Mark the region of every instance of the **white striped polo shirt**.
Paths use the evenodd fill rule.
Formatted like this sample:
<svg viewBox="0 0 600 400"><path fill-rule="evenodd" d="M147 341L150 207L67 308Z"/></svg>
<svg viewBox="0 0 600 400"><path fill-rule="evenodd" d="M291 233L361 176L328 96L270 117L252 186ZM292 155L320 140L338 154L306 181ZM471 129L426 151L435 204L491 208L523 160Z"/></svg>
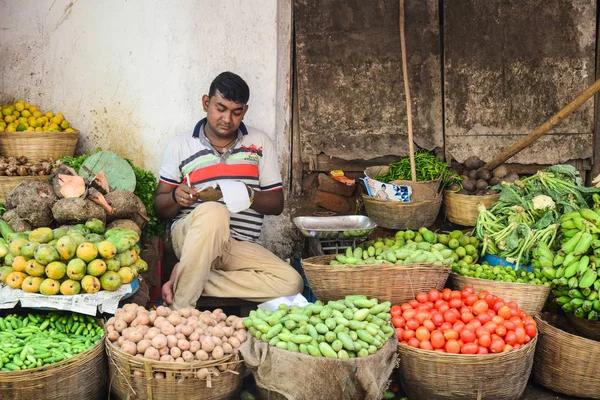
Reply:
<svg viewBox="0 0 600 400"><path fill-rule="evenodd" d="M282 183L275 150L273 143L265 132L241 124L238 130L238 137L235 144L221 155L214 149L204 134L204 127L206 117L197 123L192 133L187 133L174 138L169 144L165 152L163 162L159 172L161 182L172 186L176 186L185 181L189 173L190 185L198 188L208 183L222 179L228 179L242 181L255 190L260 191L282 190ZM233 238L240 240L257 241L261 231L264 216L251 208L236 214L230 214L230 231ZM203 201L199 200L193 207L182 207L174 223L188 214ZM223 204L222 198L219 202Z"/></svg>

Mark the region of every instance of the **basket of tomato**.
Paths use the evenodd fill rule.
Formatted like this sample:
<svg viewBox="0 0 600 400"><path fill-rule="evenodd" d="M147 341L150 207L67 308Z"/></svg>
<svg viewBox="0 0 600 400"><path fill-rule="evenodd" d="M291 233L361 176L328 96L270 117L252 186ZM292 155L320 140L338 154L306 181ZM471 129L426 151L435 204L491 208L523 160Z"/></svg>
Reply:
<svg viewBox="0 0 600 400"><path fill-rule="evenodd" d="M398 334L399 340L400 372L402 385L409 398L420 399L479 399L483 398L506 399L520 398L524 391L532 368L537 338L537 326L535 320L513 302L506 302L494 294L484 291L476 294L472 287L466 287L461 291L446 289L419 293L414 300L392 307L392 322Z"/></svg>

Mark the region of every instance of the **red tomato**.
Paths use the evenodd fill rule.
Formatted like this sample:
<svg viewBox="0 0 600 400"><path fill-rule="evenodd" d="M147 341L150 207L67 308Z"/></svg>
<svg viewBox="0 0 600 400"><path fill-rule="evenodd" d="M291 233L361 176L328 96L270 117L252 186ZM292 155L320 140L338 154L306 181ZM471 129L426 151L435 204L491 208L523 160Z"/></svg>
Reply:
<svg viewBox="0 0 600 400"><path fill-rule="evenodd" d="M489 334L485 334L478 337L478 341L479 345L484 347L488 349L491 344L492 340L490 335Z"/></svg>
<svg viewBox="0 0 600 400"><path fill-rule="evenodd" d="M406 321L400 316L396 317L393 317L392 320L392 325L396 328L404 328Z"/></svg>
<svg viewBox="0 0 600 400"><path fill-rule="evenodd" d="M501 338L493 338L491 342L490 347L490 351L493 353L499 353L503 351L505 346L505 341Z"/></svg>
<svg viewBox="0 0 600 400"><path fill-rule="evenodd" d="M411 307L416 308L418 307L419 303L417 300L413 299L408 302L411 306Z"/></svg>
<svg viewBox="0 0 600 400"><path fill-rule="evenodd" d="M484 327L479 327L475 329L475 333L478 338L482 336L483 335L490 335L489 331Z"/></svg>
<svg viewBox="0 0 600 400"><path fill-rule="evenodd" d="M462 294L461 292L457 290L452 290L450 294L450 299L460 299L462 298Z"/></svg>
<svg viewBox="0 0 600 400"><path fill-rule="evenodd" d="M471 343L475 341L476 337L475 333L473 331L466 329L462 329L464 330L460 331L460 336L464 343Z"/></svg>
<svg viewBox="0 0 600 400"><path fill-rule="evenodd" d="M458 320L458 316L453 312L449 310L445 312L444 312L443 316L445 321L450 323L453 324Z"/></svg>
<svg viewBox="0 0 600 400"><path fill-rule="evenodd" d="M413 308L409 303L405 303L400 306L403 312L410 309L414 309Z"/></svg>
<svg viewBox="0 0 600 400"><path fill-rule="evenodd" d="M478 300L473 304L472 308L475 315L479 315L485 313L486 313L489 308L488 303L484 300Z"/></svg>
<svg viewBox="0 0 600 400"><path fill-rule="evenodd" d="M449 322L445 322L440 326L440 330L443 332L445 332L447 330L452 329L452 324Z"/></svg>
<svg viewBox="0 0 600 400"><path fill-rule="evenodd" d="M507 331L514 331L515 327L516 328L515 324L511 321L504 321L503 325L506 327Z"/></svg>
<svg viewBox="0 0 600 400"><path fill-rule="evenodd" d="M498 311L501 307L505 305L504 301L500 299L499 299L493 304L492 308L495 312L499 312Z"/></svg>
<svg viewBox="0 0 600 400"><path fill-rule="evenodd" d="M415 330L405 329L403 333L403 339L407 341L415 337Z"/></svg>
<svg viewBox="0 0 600 400"><path fill-rule="evenodd" d="M471 294L474 294L475 293L474 288L470 286L465 286L467 287L463 288L463 291L465 291Z"/></svg>
<svg viewBox="0 0 600 400"><path fill-rule="evenodd" d="M417 309L419 309L429 311L433 309L434 308L434 304L431 302L426 302L420 304Z"/></svg>
<svg viewBox="0 0 600 400"><path fill-rule="evenodd" d="M416 313L416 310L412 309L408 310L407 310L402 313L402 317L406 320L413 319Z"/></svg>
<svg viewBox="0 0 600 400"><path fill-rule="evenodd" d="M450 329L443 332L444 336L447 341L452 340L457 340L459 337L459 333L456 331L452 329Z"/></svg>
<svg viewBox="0 0 600 400"><path fill-rule="evenodd" d="M445 349L434 349L435 353L436 352L446 353Z"/></svg>
<svg viewBox="0 0 600 400"><path fill-rule="evenodd" d="M487 314L491 317L489 318L494 318L492 317L496 316L496 312L491 308L489 310L488 308Z"/></svg>
<svg viewBox="0 0 600 400"><path fill-rule="evenodd" d="M408 345L412 347L419 348L420 342L418 339L413 337L409 340L408 341Z"/></svg>
<svg viewBox="0 0 600 400"><path fill-rule="evenodd" d="M487 354L489 353L488 348L481 346L479 346L477 354Z"/></svg>
<svg viewBox="0 0 600 400"><path fill-rule="evenodd" d="M404 330L403 328L396 328L395 330L397 334L399 342L403 340L403 336Z"/></svg>
<svg viewBox="0 0 600 400"><path fill-rule="evenodd" d="M497 296L490 294L489 294L484 297L486 298L484 298L489 307L491 307L494 305L497 300Z"/></svg>
<svg viewBox="0 0 600 400"><path fill-rule="evenodd" d="M505 342L510 345L513 346L515 345L517 340L515 332L511 331L508 331L504 337Z"/></svg>
<svg viewBox="0 0 600 400"><path fill-rule="evenodd" d="M496 328L498 325L492 321L485 323L483 327L487 329L490 334L495 333Z"/></svg>
<svg viewBox="0 0 600 400"><path fill-rule="evenodd" d="M465 312L467 313L462 313L461 318L462 321L466 323L467 323L471 322L474 318L473 314L469 312Z"/></svg>
<svg viewBox="0 0 600 400"><path fill-rule="evenodd" d="M503 352L507 352L513 350L513 346L512 346L508 344L506 344L503 350Z"/></svg>
<svg viewBox="0 0 600 400"><path fill-rule="evenodd" d="M434 350L434 349L430 341L428 340L424 340L423 342L422 340L419 347L422 349L427 350Z"/></svg>
<svg viewBox="0 0 600 400"><path fill-rule="evenodd" d="M436 302L440 299L440 293L439 291L435 289L431 289L428 293L428 297L429 301Z"/></svg>
<svg viewBox="0 0 600 400"><path fill-rule="evenodd" d="M487 322L491 321L491 317L492 318L487 312L485 313L484 313L477 315L477 320L478 320L483 324L485 324Z"/></svg>
<svg viewBox="0 0 600 400"><path fill-rule="evenodd" d="M441 297L446 301L448 301L450 299L451 289L447 288L444 288L441 293Z"/></svg>
<svg viewBox="0 0 600 400"><path fill-rule="evenodd" d="M517 350L523 346L519 344L515 344L513 347L514 350Z"/></svg>
<svg viewBox="0 0 600 400"><path fill-rule="evenodd" d="M450 310L450 307L448 303L444 301L445 302L438 307L437 308L440 313L444 313L449 310Z"/></svg>
<svg viewBox="0 0 600 400"><path fill-rule="evenodd" d="M418 321L414 319L409 319L411 320L406 321L406 328L412 330L416 330L420 325Z"/></svg>
<svg viewBox="0 0 600 400"><path fill-rule="evenodd" d="M512 316L510 319L510 321L514 323L515 327L523 327L523 322L520 318L516 316Z"/></svg>
<svg viewBox="0 0 600 400"><path fill-rule="evenodd" d="M390 312L393 317L396 317L401 316L402 312L402 310L401 306L397 305L393 305L395 306L392 306Z"/></svg>
<svg viewBox="0 0 600 400"><path fill-rule="evenodd" d="M426 292L420 292L416 295L415 299L420 303L424 303L428 301L428 296Z"/></svg>
<svg viewBox="0 0 600 400"><path fill-rule="evenodd" d="M445 300L444 301L441 297L437 299L434 303L436 309L440 307L439 306L447 302Z"/></svg>
<svg viewBox="0 0 600 400"><path fill-rule="evenodd" d="M485 299L486 296L489 295L489 292L488 292L484 290L484 291L479 292L478 297L478 299Z"/></svg>
<svg viewBox="0 0 600 400"><path fill-rule="evenodd" d="M526 335L530 337L530 338L535 336L537 332L536 326L532 324L526 324L524 327L526 334Z"/></svg>
<svg viewBox="0 0 600 400"><path fill-rule="evenodd" d="M475 328L477 328L482 326L482 324L479 320L475 319L474 319L469 323Z"/></svg>
<svg viewBox="0 0 600 400"><path fill-rule="evenodd" d="M447 353L458 354L460 353L461 346L458 342L458 341L454 339L451 339L446 342L445 347L444 347Z"/></svg>
<svg viewBox="0 0 600 400"><path fill-rule="evenodd" d="M436 329L436 325L434 323L431 319L428 319L424 321L422 325L426 328L427 328L430 333Z"/></svg>
<svg viewBox="0 0 600 400"><path fill-rule="evenodd" d="M471 312L471 308L469 306L465 305L464 305L459 308L461 309L458 309L459 314L462 314L467 312Z"/></svg>
<svg viewBox="0 0 600 400"><path fill-rule="evenodd" d="M462 305L463 304L461 299L453 298L448 303L451 308L460 309L460 308Z"/></svg>
<svg viewBox="0 0 600 400"><path fill-rule="evenodd" d="M415 315L415 319L421 324L427 319L429 319L430 315L428 311L424 310L417 310L417 311Z"/></svg>
<svg viewBox="0 0 600 400"><path fill-rule="evenodd" d="M479 346L473 343L466 343L462 345L461 349L461 353L464 354L477 354L479 347Z"/></svg>
<svg viewBox="0 0 600 400"><path fill-rule="evenodd" d="M443 333L439 331L435 331L431 332L430 340L432 345L434 349L440 349L444 347L446 340Z"/></svg>
<svg viewBox="0 0 600 400"><path fill-rule="evenodd" d="M517 310L518 308L518 306L516 302L512 301L509 301L507 305L509 308Z"/></svg>
<svg viewBox="0 0 600 400"><path fill-rule="evenodd" d="M430 336L430 332L429 331L426 327L422 326L416 329L416 338L420 341L429 340Z"/></svg>
<svg viewBox="0 0 600 400"><path fill-rule="evenodd" d="M504 319L504 318L498 315L492 317L492 322L493 322L498 325L503 324L505 320Z"/></svg>
<svg viewBox="0 0 600 400"><path fill-rule="evenodd" d="M526 333L524 328L522 327L517 327L514 332L516 336L516 340L518 344L522 344L525 343L525 339Z"/></svg>
<svg viewBox="0 0 600 400"><path fill-rule="evenodd" d="M495 332L498 336L503 337L506 335L507 331L507 330L504 325L498 325L496 328Z"/></svg>
<svg viewBox="0 0 600 400"><path fill-rule="evenodd" d="M453 329L457 331L458 332L462 331L464 329L465 325L461 320L457 320L453 325Z"/></svg>
<svg viewBox="0 0 600 400"><path fill-rule="evenodd" d="M431 319L435 325L439 327L440 326L445 322L443 314L439 312L435 312L437 313L432 313L431 318Z"/></svg>
<svg viewBox="0 0 600 400"><path fill-rule="evenodd" d="M478 300L478 297L476 295L472 294L468 294L464 301L466 305L471 306Z"/></svg>

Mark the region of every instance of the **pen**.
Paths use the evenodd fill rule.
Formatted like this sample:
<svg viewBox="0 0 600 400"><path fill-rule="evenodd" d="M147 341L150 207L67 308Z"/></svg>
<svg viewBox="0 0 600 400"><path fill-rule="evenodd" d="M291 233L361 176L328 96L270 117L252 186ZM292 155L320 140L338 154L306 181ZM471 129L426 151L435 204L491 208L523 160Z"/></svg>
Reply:
<svg viewBox="0 0 600 400"><path fill-rule="evenodd" d="M186 174L186 178L187 182L189 188L191 189L190 178L189 179L189 174L190 173ZM190 192L189 194L190 198L193 198L192 194Z"/></svg>

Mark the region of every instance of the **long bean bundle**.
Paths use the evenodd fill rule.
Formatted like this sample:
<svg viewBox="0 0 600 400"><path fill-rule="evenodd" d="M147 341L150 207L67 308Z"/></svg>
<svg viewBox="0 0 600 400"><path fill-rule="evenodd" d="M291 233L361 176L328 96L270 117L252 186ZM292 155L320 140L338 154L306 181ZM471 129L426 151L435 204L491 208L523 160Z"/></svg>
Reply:
<svg viewBox="0 0 600 400"><path fill-rule="evenodd" d="M456 177L447 164L436 156L426 151L420 151L415 154L416 180L420 182L434 180L441 177L443 185L452 183ZM402 158L398 161L389 165L389 171L373 179L386 183L396 180L412 180L411 174L410 157L407 156Z"/></svg>

